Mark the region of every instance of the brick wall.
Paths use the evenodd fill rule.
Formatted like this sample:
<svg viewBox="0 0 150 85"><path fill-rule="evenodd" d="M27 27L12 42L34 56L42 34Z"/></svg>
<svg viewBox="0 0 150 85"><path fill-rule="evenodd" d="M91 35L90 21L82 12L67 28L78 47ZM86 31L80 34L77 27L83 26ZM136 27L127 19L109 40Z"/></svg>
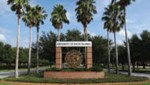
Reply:
<svg viewBox="0 0 150 85"><path fill-rule="evenodd" d="M65 79L87 79L100 78L104 78L104 72L44 72L44 78L49 79L47 78L52 78Z"/></svg>

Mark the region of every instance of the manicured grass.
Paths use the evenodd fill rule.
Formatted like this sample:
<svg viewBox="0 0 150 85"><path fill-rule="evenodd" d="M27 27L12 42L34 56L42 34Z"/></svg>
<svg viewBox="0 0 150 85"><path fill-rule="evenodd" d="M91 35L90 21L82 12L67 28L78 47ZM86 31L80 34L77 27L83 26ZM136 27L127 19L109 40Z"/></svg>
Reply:
<svg viewBox="0 0 150 85"><path fill-rule="evenodd" d="M11 84L10 84L0 83L0 85L13 85Z"/></svg>
<svg viewBox="0 0 150 85"><path fill-rule="evenodd" d="M39 83L61 83L59 84L66 83L78 83L82 84L91 83L99 83L114 82L134 82L147 80L147 78L131 77L126 76L128 75L124 75L118 74L119 75L113 74L108 74L107 72L104 79L44 79L42 74L35 74L25 75L21 75L18 79L12 78L8 78L4 80L11 81L24 82Z"/></svg>
<svg viewBox="0 0 150 85"><path fill-rule="evenodd" d="M128 84L131 85L150 85L150 83L144 83L142 84Z"/></svg>

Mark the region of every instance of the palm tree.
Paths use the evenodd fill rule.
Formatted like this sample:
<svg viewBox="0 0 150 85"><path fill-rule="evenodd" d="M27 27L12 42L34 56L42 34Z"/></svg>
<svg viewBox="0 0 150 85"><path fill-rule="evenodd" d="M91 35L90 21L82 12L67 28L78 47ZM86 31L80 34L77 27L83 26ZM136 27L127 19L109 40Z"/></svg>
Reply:
<svg viewBox="0 0 150 85"><path fill-rule="evenodd" d="M37 50L36 54L37 62L36 71L38 74L39 70L38 72L39 66L39 33L40 25L45 23L44 22L43 20L46 19L47 16L46 12L43 7L41 7L38 5L35 6L36 15L34 16L36 16L36 20L35 25L37 29L37 41L36 42L37 46L36 44Z"/></svg>
<svg viewBox="0 0 150 85"><path fill-rule="evenodd" d="M105 13L104 11L102 19L104 22L104 29L107 29L107 40L108 44L107 42L108 46L108 72L110 72L110 47L109 34L110 27L111 23L110 24L111 15L111 11L113 10L110 10L110 6L107 8L105 8Z"/></svg>
<svg viewBox="0 0 150 85"><path fill-rule="evenodd" d="M113 1L115 2L112 2L112 7L113 5L112 9L113 7L112 21L113 25L112 26L112 32L114 33L115 47L116 61L116 72L118 75L118 65L119 67L118 62L118 49L116 41L116 32L120 31L120 30L123 26L123 21L122 20L123 16L122 11L121 13L118 7L118 3L117 5L116 0Z"/></svg>
<svg viewBox="0 0 150 85"><path fill-rule="evenodd" d="M104 9L106 10L104 13L105 16L102 18L105 22L104 24L104 28L108 30L107 31L113 32L114 33L114 37L115 49L116 63L116 72L118 75L118 50L116 40L116 32L120 31L120 29L123 25L120 19L122 19L123 15L122 17L122 12L120 12L118 6L116 2L116 0L112 0L111 4L107 7L109 8Z"/></svg>
<svg viewBox="0 0 150 85"><path fill-rule="evenodd" d="M95 0L80 0L76 3L77 7L75 10L76 12L77 20L79 23L80 21L83 26L84 30L84 40L87 41L88 41L88 40L87 26L93 19L93 15L97 13L95 3L96 3ZM86 46L85 48L85 66L86 64Z"/></svg>
<svg viewBox="0 0 150 85"><path fill-rule="evenodd" d="M74 10L76 11L77 21L82 23L82 24L84 28L84 37L85 41L88 41L87 30L87 26L93 19L93 15L97 13L95 3L96 3L95 0L79 0L76 4L78 7Z"/></svg>
<svg viewBox="0 0 150 85"><path fill-rule="evenodd" d="M30 27L29 28L29 36L30 34L29 39L29 50L28 63L28 74L30 74L31 60L31 52L32 48L31 50L32 45L31 41L32 43L32 28L35 24L36 18L35 14L36 16L35 8L28 6L26 10L28 12L24 14L26 15L24 15L22 20L25 22L26 26Z"/></svg>
<svg viewBox="0 0 150 85"><path fill-rule="evenodd" d="M118 0L118 5L119 5L121 10L123 10L124 16L124 26L125 32L126 46L127 50L128 64L128 75L131 76L132 72L131 65L131 61L130 50L128 38L128 35L126 27L126 7L131 4L132 1L136 1L134 0L120 0L119 2Z"/></svg>
<svg viewBox="0 0 150 85"><path fill-rule="evenodd" d="M8 4L11 5L11 10L14 12L16 12L16 14L18 17L18 27L17 40L17 45L16 54L16 58L15 71L15 77L18 78L18 67L19 57L19 53L20 39L20 20L24 12L23 10L26 5L28 5L28 0L8 0Z"/></svg>
<svg viewBox="0 0 150 85"><path fill-rule="evenodd" d="M118 3L117 5L116 0L113 1L115 2L112 2L113 6L113 10L112 21L113 24L112 29L113 34L114 33L115 47L116 51L115 49L116 59L116 72L118 75L118 65L119 67L118 62L118 49L116 41L116 32L119 32L122 27L123 27L123 23L125 22L122 21L123 17L122 11L121 13L118 7Z"/></svg>
<svg viewBox="0 0 150 85"><path fill-rule="evenodd" d="M62 5L58 4L54 7L52 14L51 12L51 16L50 21L51 21L53 26L57 29L58 29L58 35L57 40L60 41L60 29L64 28L63 27L63 23L65 23L69 24L69 21L66 15L67 12Z"/></svg>

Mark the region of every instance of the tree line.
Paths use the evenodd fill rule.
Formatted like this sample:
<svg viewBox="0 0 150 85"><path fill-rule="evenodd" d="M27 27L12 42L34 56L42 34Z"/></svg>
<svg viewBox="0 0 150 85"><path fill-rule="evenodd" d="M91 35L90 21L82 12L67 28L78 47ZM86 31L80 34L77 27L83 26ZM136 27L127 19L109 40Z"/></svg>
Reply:
<svg viewBox="0 0 150 85"><path fill-rule="evenodd" d="M0 42L0 61L1 59L0 64L0 69L13 69L15 66L15 61L16 47L12 47L10 44L6 44L2 42ZM19 56L20 56L19 60L20 58L19 63L19 68L27 68L28 64L28 56L27 58L28 54L28 50L30 49L21 47L19 49L20 51ZM31 66L34 67L36 66L36 52L34 48L33 47L32 56L32 62L31 60L32 64ZM49 64L48 61L49 60L41 59L39 61L41 66L47 65Z"/></svg>
<svg viewBox="0 0 150 85"><path fill-rule="evenodd" d="M129 39L131 54L131 59L132 63L131 61L133 68L133 70L135 70L135 66L137 66L137 70L139 69L138 66L143 66L144 70L145 68L145 66L149 65L150 59L150 53L148 52L150 49L150 32L146 30L145 30L139 35L141 36L139 36L135 34ZM123 57L119 57L119 61L121 65L122 63L122 68L124 71L124 64L127 63L127 60L125 56L126 56L126 50L125 52L126 48L125 45L120 46L118 47L120 50L119 55ZM123 43L126 44L126 42Z"/></svg>
<svg viewBox="0 0 150 85"><path fill-rule="evenodd" d="M139 38L137 34L133 35L129 40L131 51L131 61L133 68L134 71L136 65L138 70L138 66L143 66L143 68L149 64L150 60L150 54L148 51L150 50L149 45L150 47L150 32L145 30L140 35L140 37ZM45 65L55 65L55 46L57 39L57 34L55 34L55 33L51 31L47 33L42 32L44 33L40 36L39 43L39 48L40 46L39 53L39 64L40 66ZM100 36L101 35L92 36L89 34L88 33L89 40L92 41L93 51L93 65L98 66L96 65L101 65L107 68L108 63L107 42L107 38ZM0 64L2 68L6 68L11 67L11 70L15 65L15 54L16 52L15 47L11 47L11 45L0 42L0 56L1 64ZM74 30L67 30L67 32L65 34L61 33L60 36L61 34L60 40L65 41L80 41L84 40L84 34L83 34L78 30L76 29L72 29ZM118 58L119 66L121 66L123 71L124 69L125 71L125 65L127 65L126 50L126 46L125 48L126 42L124 42L124 44L118 46ZM20 48L20 55L19 66L27 68L28 58L28 48ZM110 58L111 64L110 68L115 65L115 48L113 45L113 44L112 40L109 40L111 48L110 53L111 51ZM32 57L31 66L36 67L36 48L37 50L35 43L33 43L32 49ZM66 52L71 49L77 49L81 51L84 56L84 49L82 48L63 48L63 52L65 53ZM64 53L63 58L64 58L65 54Z"/></svg>

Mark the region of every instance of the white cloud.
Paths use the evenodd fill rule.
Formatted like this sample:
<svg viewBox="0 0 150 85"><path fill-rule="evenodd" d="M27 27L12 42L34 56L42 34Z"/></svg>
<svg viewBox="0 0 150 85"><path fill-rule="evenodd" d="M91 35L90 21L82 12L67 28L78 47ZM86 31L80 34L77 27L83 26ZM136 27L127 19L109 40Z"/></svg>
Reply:
<svg viewBox="0 0 150 85"><path fill-rule="evenodd" d="M88 31L88 35L89 34L92 36L96 36L97 34L93 32Z"/></svg>
<svg viewBox="0 0 150 85"><path fill-rule="evenodd" d="M20 47L28 48L28 46L29 40L25 39L24 40L21 36L20 45ZM8 42L11 42L8 44L10 44L14 47L16 47L16 37L15 39L11 39L6 42L10 41Z"/></svg>
<svg viewBox="0 0 150 85"><path fill-rule="evenodd" d="M28 47L29 41L30 40L24 39L26 40L22 40L20 43L20 46L24 47Z"/></svg>
<svg viewBox="0 0 150 85"><path fill-rule="evenodd" d="M126 22L129 24L133 24L135 21L131 19L126 19Z"/></svg>
<svg viewBox="0 0 150 85"><path fill-rule="evenodd" d="M71 24L72 23L76 22L76 18L73 14L72 16L73 13L69 12L66 13L68 20L69 20Z"/></svg>
<svg viewBox="0 0 150 85"><path fill-rule="evenodd" d="M132 25L131 25L128 27L131 32L138 35L142 33L143 30L147 30L150 31L150 25L146 23L136 23Z"/></svg>
<svg viewBox="0 0 150 85"><path fill-rule="evenodd" d="M0 0L0 16L6 16L10 14L11 10L10 8L11 6L7 4L7 1L9 0ZM31 0L30 3L33 7L34 6L38 4L35 0Z"/></svg>
<svg viewBox="0 0 150 85"><path fill-rule="evenodd" d="M125 37L125 32L123 28L118 34L121 36ZM131 38L133 34L133 33L127 30L128 36L128 38Z"/></svg>
<svg viewBox="0 0 150 85"><path fill-rule="evenodd" d="M90 34L92 36L96 36L97 34L93 32L89 31L88 30L88 34ZM85 32L81 31L81 35L82 34Z"/></svg>
<svg viewBox="0 0 150 85"><path fill-rule="evenodd" d="M69 19L70 22L71 20L71 15L68 11L66 14L68 19Z"/></svg>
<svg viewBox="0 0 150 85"><path fill-rule="evenodd" d="M6 28L0 27L0 41L7 41L8 36L10 36L11 31Z"/></svg>
<svg viewBox="0 0 150 85"><path fill-rule="evenodd" d="M31 0L30 3L31 6L36 6L37 4L41 5L35 1L37 0Z"/></svg>
<svg viewBox="0 0 150 85"><path fill-rule="evenodd" d="M118 38L117 43L117 45L123 45L123 40L119 40Z"/></svg>
<svg viewBox="0 0 150 85"><path fill-rule="evenodd" d="M5 41L6 39L4 35L2 34L0 34L0 41Z"/></svg>

